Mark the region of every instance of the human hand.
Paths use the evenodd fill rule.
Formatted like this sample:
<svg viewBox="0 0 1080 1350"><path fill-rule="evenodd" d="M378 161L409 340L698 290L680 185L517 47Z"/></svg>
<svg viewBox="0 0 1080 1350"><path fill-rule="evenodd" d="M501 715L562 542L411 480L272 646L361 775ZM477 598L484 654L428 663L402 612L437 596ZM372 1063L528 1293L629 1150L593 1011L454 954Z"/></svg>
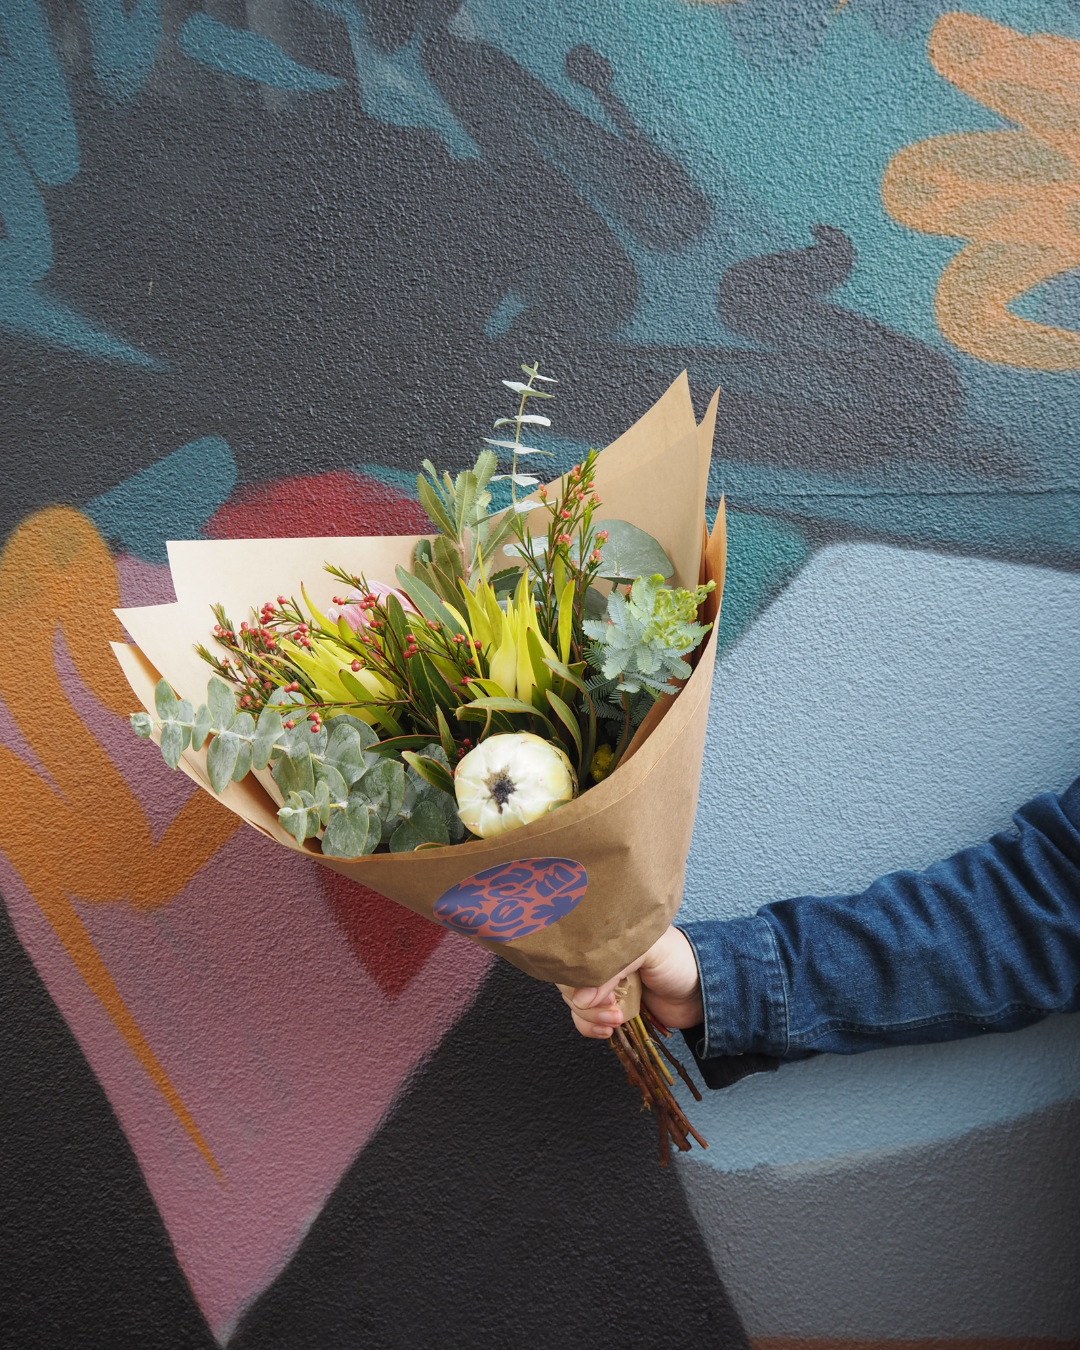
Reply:
<svg viewBox="0 0 1080 1350"><path fill-rule="evenodd" d="M679 929L671 925L644 955L598 989L557 986L571 1011L576 1028L588 1038L607 1038L624 1019L615 999L614 990L625 975L636 970L643 984L643 1000L656 1020L666 1027L676 1029L694 1026L705 1020L697 964L690 942Z"/></svg>

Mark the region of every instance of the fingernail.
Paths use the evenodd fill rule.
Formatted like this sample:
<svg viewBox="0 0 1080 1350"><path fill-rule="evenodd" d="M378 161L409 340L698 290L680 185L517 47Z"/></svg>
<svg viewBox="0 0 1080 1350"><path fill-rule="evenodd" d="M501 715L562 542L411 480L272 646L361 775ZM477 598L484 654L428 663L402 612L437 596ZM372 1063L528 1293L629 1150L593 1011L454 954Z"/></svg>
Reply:
<svg viewBox="0 0 1080 1350"><path fill-rule="evenodd" d="M598 991L594 988L575 989L572 999L574 1006L580 1009L586 1009L590 1007Z"/></svg>
<svg viewBox="0 0 1080 1350"><path fill-rule="evenodd" d="M624 1019L621 1011L617 1009L604 1010L596 1014L598 1018L598 1024L608 1025L613 1027L621 1025Z"/></svg>
<svg viewBox="0 0 1080 1350"><path fill-rule="evenodd" d="M593 1029L593 1035L599 1038L607 1038L611 1036L613 1028L599 1024L594 1024Z"/></svg>

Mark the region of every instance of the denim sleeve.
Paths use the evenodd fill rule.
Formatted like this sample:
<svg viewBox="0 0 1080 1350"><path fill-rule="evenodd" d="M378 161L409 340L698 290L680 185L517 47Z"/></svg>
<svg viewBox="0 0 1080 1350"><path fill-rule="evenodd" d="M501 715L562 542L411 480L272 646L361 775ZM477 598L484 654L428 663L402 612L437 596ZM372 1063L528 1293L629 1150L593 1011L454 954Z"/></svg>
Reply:
<svg viewBox="0 0 1080 1350"><path fill-rule="evenodd" d="M1015 828L918 873L898 872L880 879L859 895L791 899L766 905L753 916L729 921L679 924L694 948L700 972L706 1021L687 1036L698 1061L738 1056L794 1059L821 1052L848 1054L893 1045L938 1041L1019 1028L1050 1014L1080 1009L1080 778L1063 795L1040 795L1014 816Z"/></svg>

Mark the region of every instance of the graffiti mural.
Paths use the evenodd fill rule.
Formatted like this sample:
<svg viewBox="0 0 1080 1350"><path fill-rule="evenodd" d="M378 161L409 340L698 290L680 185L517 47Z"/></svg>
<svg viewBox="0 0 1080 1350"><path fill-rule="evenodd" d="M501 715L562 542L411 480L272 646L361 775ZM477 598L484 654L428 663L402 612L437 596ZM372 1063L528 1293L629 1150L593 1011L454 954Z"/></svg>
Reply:
<svg viewBox="0 0 1080 1350"><path fill-rule="evenodd" d="M500 408L499 378L535 358L561 378L550 448L556 468L620 433L685 368L699 409L721 388L709 502L728 496L731 564L686 913L735 915L787 894L855 888L890 867L919 866L1002 825L1025 796L1068 783L1080 767L1080 482L1079 7L1070 0L714 0L407 0L0 0L0 596L9 636L0 658L0 962L5 1322L18 1346L562 1346L583 1335L652 1348L659 1334L697 1346L1072 1345L1080 1339L1075 1278L1080 1037L1068 1018L988 1041L807 1062L712 1095L699 1110L712 1148L661 1177L611 1056L576 1039L550 991L361 887L265 849L126 731L130 696L106 644L123 636L114 608L170 599L165 540L424 530L412 473L423 455L458 469Z"/></svg>

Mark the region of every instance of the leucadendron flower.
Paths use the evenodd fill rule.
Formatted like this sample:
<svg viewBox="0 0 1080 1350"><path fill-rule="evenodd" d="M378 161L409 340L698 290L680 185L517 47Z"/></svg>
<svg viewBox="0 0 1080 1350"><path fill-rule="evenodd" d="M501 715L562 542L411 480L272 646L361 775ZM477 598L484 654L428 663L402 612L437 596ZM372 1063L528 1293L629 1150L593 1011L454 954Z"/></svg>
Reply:
<svg viewBox="0 0 1080 1350"><path fill-rule="evenodd" d="M460 818L472 833L482 838L491 837L534 821L576 796L577 784L569 759L558 747L533 733L497 734L487 738L462 758L456 767L454 782Z"/></svg>

